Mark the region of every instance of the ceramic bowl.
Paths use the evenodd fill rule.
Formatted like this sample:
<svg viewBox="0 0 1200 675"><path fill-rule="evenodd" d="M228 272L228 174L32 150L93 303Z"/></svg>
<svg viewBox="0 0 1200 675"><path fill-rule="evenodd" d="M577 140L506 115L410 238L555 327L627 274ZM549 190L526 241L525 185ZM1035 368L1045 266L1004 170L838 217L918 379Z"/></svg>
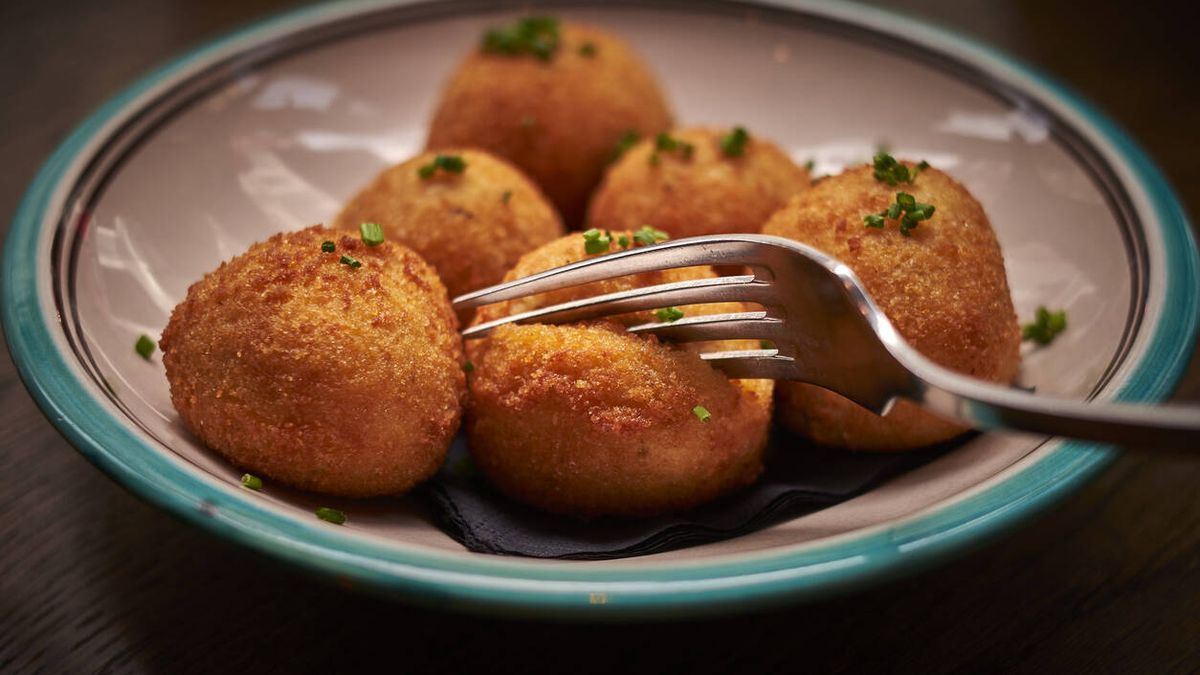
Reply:
<svg viewBox="0 0 1200 675"><path fill-rule="evenodd" d="M981 434L943 457L848 502L732 540L632 559L594 562L502 558L466 552L405 499L337 504L352 516L341 528L313 518L316 497L282 491L248 492L238 485L239 472L199 444L178 422L158 355L149 364L133 351L138 334L158 335L191 282L274 232L330 221L344 201L381 168L419 151L440 85L486 27L514 16L485 2L424 3L321 4L260 23L190 52L123 91L82 124L51 157L26 196L6 243L2 319L21 376L47 415L88 459L144 498L225 537L352 585L449 608L560 615L689 615L790 602L894 575L982 541L1066 494L1106 464L1115 451L1094 445L1015 434ZM1026 353L1021 381L1045 393L1086 399L1159 400L1168 394L1193 348L1197 317L1197 255L1186 218L1162 176L1124 133L1068 90L997 52L928 25L867 8L812 2L745 4L728 2L569 4L545 10L608 28L632 43L659 76L682 124L744 125L825 173L866 160L881 143L900 155L925 158L963 182L982 201L1000 238L1018 315L1027 320L1039 304L1067 310L1071 327L1052 346Z"/></svg>

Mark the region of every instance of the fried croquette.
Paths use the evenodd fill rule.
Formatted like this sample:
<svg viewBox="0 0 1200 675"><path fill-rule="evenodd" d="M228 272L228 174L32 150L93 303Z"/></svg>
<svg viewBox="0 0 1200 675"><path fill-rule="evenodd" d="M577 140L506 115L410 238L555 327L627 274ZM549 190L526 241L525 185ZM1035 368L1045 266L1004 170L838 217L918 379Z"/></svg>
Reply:
<svg viewBox="0 0 1200 675"><path fill-rule="evenodd" d="M439 153L427 152L383 171L347 204L335 222L338 228L354 230L363 222L380 223L389 239L410 247L436 268L451 297L497 283L523 254L564 234L559 217L534 183L512 165L483 151L452 149ZM464 162L459 172L438 169L437 155L458 157ZM460 321L469 319L469 311L459 314Z"/></svg>
<svg viewBox="0 0 1200 675"><path fill-rule="evenodd" d="M760 473L768 431L773 383L767 380L730 380L698 357L696 344L678 347L625 332L626 324L655 320L651 311L572 325L512 325L498 328L489 337L467 343L472 362L467 427L470 451L478 467L504 494L548 511L578 515L649 515L686 509L752 483ZM604 282L482 308L476 318L477 322L578 297L625 288L712 275L708 268L687 268ZM581 235L571 234L525 256L505 279L516 278L585 257ZM739 310L741 304L724 304L683 307L687 316ZM745 348L745 343L707 343L709 350Z"/></svg>
<svg viewBox="0 0 1200 675"><path fill-rule="evenodd" d="M768 218L794 195L807 190L811 182L808 171L794 163L784 152L767 140L751 136L735 150L724 145L736 131L701 128L673 131L663 140L648 137L629 149L607 172L590 205L587 222L593 226L617 229L634 228L646 224L668 231L677 237L724 233L757 233ZM659 146L668 145L673 149L665 150Z"/></svg>
<svg viewBox="0 0 1200 675"><path fill-rule="evenodd" d="M238 467L283 484L323 493L359 497L402 493L437 472L459 425L465 388L461 342L445 289L432 267L411 250L389 241L371 248L355 237L316 226L301 231L279 234L253 246L196 282L173 312L160 342L173 404L187 429Z"/></svg>
<svg viewBox="0 0 1200 675"><path fill-rule="evenodd" d="M879 306L911 346L940 365L968 375L1000 383L1011 383L1018 370L1020 335L997 238L981 206L963 186L941 171L926 168L910 183L892 186L874 177L872 167L866 165L822 180L811 190L794 198L767 222L762 232L801 241L843 261L854 271ZM780 382L778 416L784 425L823 444L866 450L904 450L952 439L966 429L926 412L902 399L885 417L878 416L833 393L811 385ZM931 217L906 226L901 218L886 217L890 205L900 203L899 192L912 195L916 204L935 207ZM866 227L865 216L878 213L882 227Z"/></svg>
<svg viewBox="0 0 1200 675"><path fill-rule="evenodd" d="M540 53L499 53L481 48L468 55L445 85L430 126L427 148L480 147L512 162L535 180L555 205L570 228L581 224L588 199L621 137L631 132L645 136L670 128L673 119L667 103L647 65L621 39L595 28L546 20L548 28L544 38L548 50Z"/></svg>

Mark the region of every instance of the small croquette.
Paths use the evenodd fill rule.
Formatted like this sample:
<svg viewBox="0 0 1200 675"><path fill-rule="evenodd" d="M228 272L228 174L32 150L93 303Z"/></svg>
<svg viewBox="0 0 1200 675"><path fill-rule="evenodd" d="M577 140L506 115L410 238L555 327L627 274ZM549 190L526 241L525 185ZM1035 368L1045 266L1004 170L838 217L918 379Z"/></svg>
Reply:
<svg viewBox="0 0 1200 675"><path fill-rule="evenodd" d="M451 148L440 153L426 152L383 171L345 206L335 223L338 228L356 230L363 221L381 224L387 239L410 247L435 267L451 298L498 282L523 254L564 234L560 218L534 183L512 165L485 152ZM464 164L461 171L446 171L434 163L439 154L461 158ZM458 317L469 320L469 312Z"/></svg>
<svg viewBox="0 0 1200 675"><path fill-rule="evenodd" d="M575 324L502 326L484 339L467 342L472 361L467 427L470 451L478 467L504 494L547 511L585 516L608 515L644 516L687 509L752 483L761 472L770 418L773 382L766 380L731 380L698 358L699 344L678 347L625 332L626 324L654 320L652 312L640 312L613 319ZM696 267L595 284L482 308L476 322L577 297L655 283L712 275L711 269ZM516 278L585 257L581 236L574 233L525 256L505 279ZM738 310L743 306L727 304L682 307L688 316ZM706 343L707 350L746 348L745 343Z"/></svg>
<svg viewBox="0 0 1200 675"><path fill-rule="evenodd" d="M531 54L502 54L477 49L468 55L445 85L430 126L427 148L478 147L511 161L534 180L557 207L569 228L581 224L588 200L621 137L631 132L645 136L667 129L673 124L670 109L651 71L625 42L605 31L581 25L553 23L557 46L546 60Z"/></svg>
<svg viewBox="0 0 1200 675"><path fill-rule="evenodd" d="M656 138L644 139L625 153L607 172L590 205L587 222L592 226L616 229L636 228L645 224L668 231L676 237L726 233L758 233L767 219L793 196L810 188L811 180L808 171L795 163L771 141L752 136L741 146L739 154L726 154L722 142L735 131L704 128L693 128L670 132L668 137L676 146L672 151L660 148Z"/></svg>
<svg viewBox="0 0 1200 675"><path fill-rule="evenodd" d="M222 265L191 286L184 301L175 308L160 342L173 403L188 431L238 467L272 481L315 492L355 497L400 494L436 473L459 426L465 389L461 341L445 289L433 269L413 251L390 241L370 248L356 237L316 226L296 232L277 234Z"/></svg>
<svg viewBox="0 0 1200 675"><path fill-rule="evenodd" d="M1011 383L1018 371L1020 336L998 240L979 202L960 184L938 169L926 169L912 182L891 186L874 178L872 166L864 166L822 180L811 190L794 198L764 225L764 234L786 237L812 246L846 263L906 340L922 354L941 365L964 374L999 383ZM902 400L883 418L874 414L829 391L807 384L780 382L778 418L787 427L823 444L865 450L902 450L933 444L952 438L966 430ZM921 221L905 236L896 220L886 220L883 228L865 227L864 217L885 212L901 191L912 195L917 202L935 206L931 219Z"/></svg>

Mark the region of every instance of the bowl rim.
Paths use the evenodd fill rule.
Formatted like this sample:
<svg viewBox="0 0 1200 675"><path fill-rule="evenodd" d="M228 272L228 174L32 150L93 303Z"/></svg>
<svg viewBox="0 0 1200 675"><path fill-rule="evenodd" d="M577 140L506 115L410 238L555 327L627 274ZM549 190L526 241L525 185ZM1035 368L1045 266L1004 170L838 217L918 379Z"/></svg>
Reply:
<svg viewBox="0 0 1200 675"><path fill-rule="evenodd" d="M23 382L45 415L85 457L140 497L219 535L342 582L444 608L544 616L687 616L778 604L828 594L931 564L1000 534L1078 488L1118 454L1111 447L1072 441L1052 441L990 481L903 519L782 550L720 557L714 561L604 567L442 552L416 547L385 547L319 522L301 523L202 478L153 447L82 389L77 375L55 343L55 322L46 310L47 288L38 285L50 253L43 230L49 214L61 207L80 165L121 120L154 93L228 56L278 40L295 31L377 9L424 4L412 0L352 3L329 2L292 10L249 25L208 42L159 67L107 101L68 136L39 170L14 216L4 248L0 312L11 355ZM1062 84L992 48L939 27L886 10L808 0L767 0L757 3L721 2L728 6L804 12L890 35L904 34L940 54L970 63L1063 115L1126 170L1121 184L1137 186L1159 226L1163 255L1163 306L1144 349L1113 398L1132 401L1158 401L1168 396L1191 356L1200 315L1200 260L1188 219L1167 181L1141 149L1108 118Z"/></svg>

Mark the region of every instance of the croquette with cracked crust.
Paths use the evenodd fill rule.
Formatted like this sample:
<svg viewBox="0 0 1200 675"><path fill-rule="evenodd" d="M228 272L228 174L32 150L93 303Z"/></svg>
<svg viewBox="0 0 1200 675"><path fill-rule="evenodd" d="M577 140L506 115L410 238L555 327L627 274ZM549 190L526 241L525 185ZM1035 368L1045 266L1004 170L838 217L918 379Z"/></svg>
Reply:
<svg viewBox="0 0 1200 675"><path fill-rule="evenodd" d="M383 171L350 201L335 221L338 228L356 230L362 222L376 222L384 229L386 238L411 248L436 268L451 297L497 283L523 254L564 234L559 216L534 183L511 164L483 151L451 149L425 153ZM438 153L457 156L466 164L461 174L438 169L423 177L420 169L432 165ZM469 312L460 314L460 319L469 319Z"/></svg>
<svg viewBox="0 0 1200 675"><path fill-rule="evenodd" d="M501 491L518 500L549 511L583 516L608 515L644 516L687 509L752 483L760 475L769 424L773 383L768 380L731 380L698 357L699 345L670 346L652 337L626 333L627 324L654 321L653 312L638 312L613 319L566 325L511 325L498 328L486 338L468 342L472 363L467 429L470 449L477 466ZM475 322L598 292L713 275L708 268L685 268L564 290L482 308ZM585 257L581 236L573 233L527 255L505 279L516 278ZM740 303L682 307L687 316L741 310ZM706 350L745 348L743 343L705 343ZM701 405L711 416L704 422L694 409Z"/></svg>
<svg viewBox="0 0 1200 675"><path fill-rule="evenodd" d="M690 150L657 150L654 138L646 138L628 150L606 173L590 204L588 222L591 226L618 229L635 228L645 224L668 231L675 237L728 233L758 233L767 219L793 196L807 190L811 183L809 173L768 140L751 135L739 155L727 156L722 148L722 138L732 131L707 128L692 128L669 132L676 142L690 144Z"/></svg>
<svg viewBox="0 0 1200 675"><path fill-rule="evenodd" d="M311 491L354 497L399 494L436 473L458 428L465 391L461 342L445 289L432 268L411 250L389 241L371 248L354 236L316 226L296 232L277 234L217 268L195 284L174 311L160 341L173 403L189 431L238 467L272 481ZM336 251L323 251L324 241L334 241Z"/></svg>
<svg viewBox="0 0 1200 675"><path fill-rule="evenodd" d="M913 182L891 186L874 178L872 166L863 166L823 179L811 190L794 198L768 221L762 232L793 239L814 247L848 264L903 337L917 350L940 365L964 374L1002 384L1011 383L1018 372L1020 336L998 240L982 207L960 183L938 169L924 169ZM880 417L835 394L809 384L780 382L778 412L782 424L823 444L865 450L904 450L932 444L951 439L966 430L901 399L888 415ZM864 216L885 211L902 191L936 208L931 218L921 221L905 237L895 220L887 220L882 230L865 226Z"/></svg>
<svg viewBox="0 0 1200 675"><path fill-rule="evenodd" d="M671 111L653 75L638 55L620 39L603 30L564 22L559 28L560 44L550 59L545 61L529 54L512 55L481 52L477 47L466 57L444 87L430 126L427 148L478 147L513 162L537 183L558 209L569 228L581 224L587 202L612 154L614 147L627 131L650 135L672 126Z"/></svg>

